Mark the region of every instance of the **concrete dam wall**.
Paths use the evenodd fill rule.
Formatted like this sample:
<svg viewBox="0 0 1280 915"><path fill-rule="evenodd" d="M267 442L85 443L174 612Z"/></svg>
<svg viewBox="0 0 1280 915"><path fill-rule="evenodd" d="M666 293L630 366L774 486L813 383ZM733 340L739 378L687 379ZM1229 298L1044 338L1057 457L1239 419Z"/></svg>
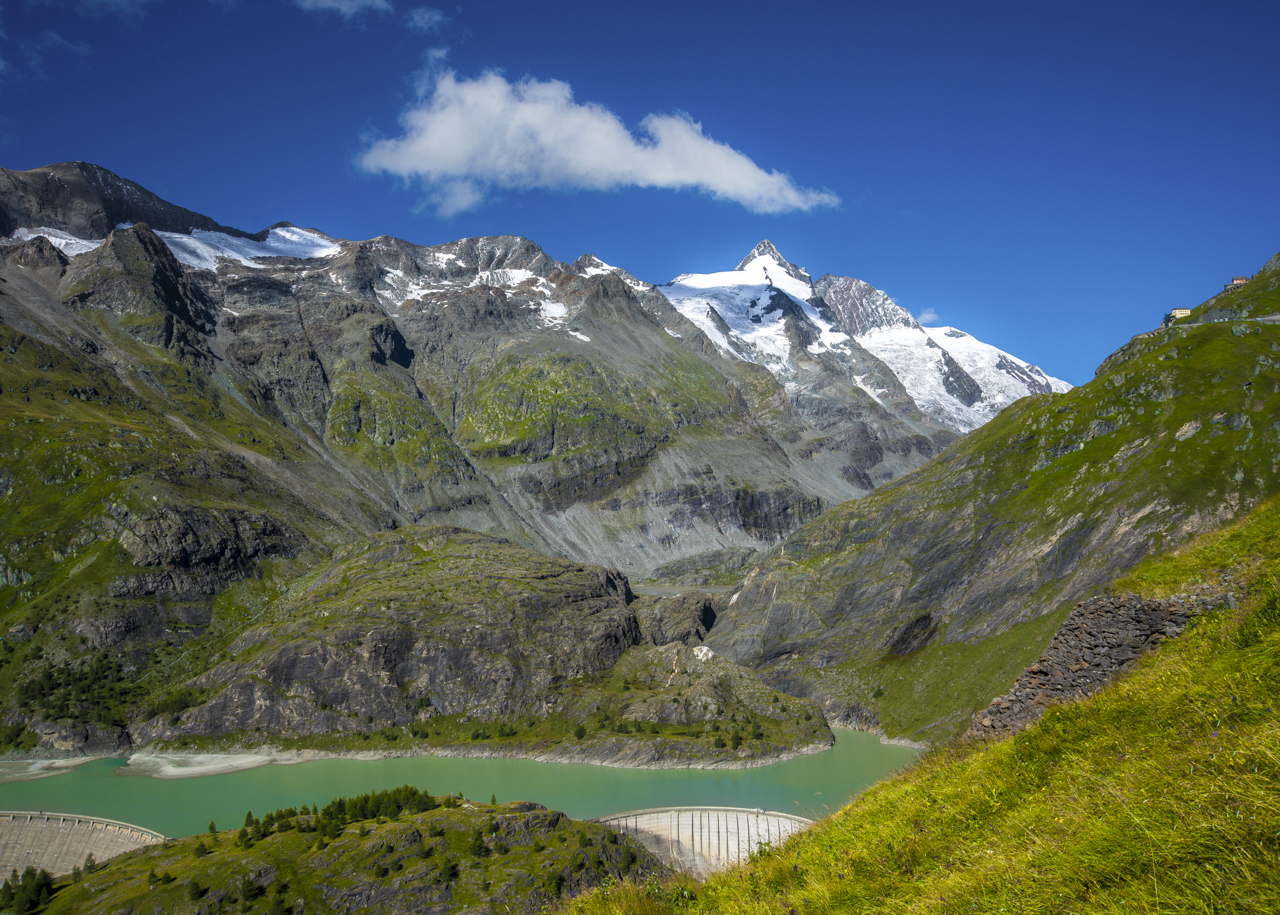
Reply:
<svg viewBox="0 0 1280 915"><path fill-rule="evenodd" d="M92 817L51 813L0 812L0 875L7 876L15 869L20 873L28 866L46 870L55 877L69 874L74 866L83 866L87 855L92 854L97 863L143 846L162 843L165 837L158 833L125 823Z"/></svg>
<svg viewBox="0 0 1280 915"><path fill-rule="evenodd" d="M744 861L763 844L779 844L791 835L808 827L813 821L788 814L745 808L697 807L676 807L631 811L598 818L593 821L633 837L671 867L701 877Z"/></svg>

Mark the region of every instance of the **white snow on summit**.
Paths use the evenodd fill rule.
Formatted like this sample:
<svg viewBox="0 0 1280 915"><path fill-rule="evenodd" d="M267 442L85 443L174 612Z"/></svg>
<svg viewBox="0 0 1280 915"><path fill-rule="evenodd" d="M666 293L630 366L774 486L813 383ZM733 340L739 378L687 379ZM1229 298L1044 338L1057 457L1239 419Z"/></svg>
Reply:
<svg viewBox="0 0 1280 915"><path fill-rule="evenodd" d="M967 432L984 424L1010 403L1029 394L1070 391L1070 385L1013 356L954 328L925 328L881 290L855 278L827 276L813 284L807 272L789 263L770 242L761 242L735 270L708 274L683 274L660 290L684 316L693 322L728 356L765 365L783 382L794 372L794 354L786 330L786 309L777 307L775 296L785 296L820 333L808 352L851 355L850 340L886 365L925 414L955 431ZM857 384L878 401L884 392L862 384L865 374L856 376ZM809 303L811 299L826 306L820 311Z"/></svg>
<svg viewBox="0 0 1280 915"><path fill-rule="evenodd" d="M764 365L780 377L790 374L791 344L785 333L785 310L772 300L777 292L787 297L819 331L819 340L808 348L814 353L846 347L847 335L837 330L806 301L812 291L810 285L792 276L777 258L768 254L749 258L736 270L705 274L682 274L660 290L682 314L696 325L723 351L731 357Z"/></svg>
<svg viewBox="0 0 1280 915"><path fill-rule="evenodd" d="M978 428L1011 403L1030 394L1069 391L1072 385L1047 375L1037 367L952 327L920 327L913 319L908 326L904 323L877 327L854 337L858 343L888 365L924 413L958 431L965 432ZM981 388L981 397L968 405L948 387L945 380L952 369L947 363L947 355Z"/></svg>
<svg viewBox="0 0 1280 915"><path fill-rule="evenodd" d="M195 230L190 235L168 232L157 232L178 260L186 265L202 269L216 269L219 261L229 260L256 267L255 259L269 257L285 257L306 258L330 257L340 253L340 245L332 239L316 231L287 226L271 229L265 241L234 237L220 232ZM102 245L102 240L82 239L57 229L39 227L34 229L19 228L10 237L19 240L27 240L36 236L43 236L70 258L96 249ZM129 228L129 224L120 224L117 229Z"/></svg>
<svg viewBox="0 0 1280 915"><path fill-rule="evenodd" d="M1007 401L994 406L982 398L970 407L947 389L944 380L948 373L945 348L931 345L931 339L921 327L894 326L878 328L855 338L861 345L888 366L923 413L951 428L964 432L977 428L991 418ZM1024 387L1020 396L1025 396L1027 392Z"/></svg>
<svg viewBox="0 0 1280 915"><path fill-rule="evenodd" d="M639 280L626 270L606 263L593 255L585 255L584 259L589 258L589 263L581 271L581 275L588 277L606 274L613 274L622 279L627 285L636 290L650 289L653 285Z"/></svg>

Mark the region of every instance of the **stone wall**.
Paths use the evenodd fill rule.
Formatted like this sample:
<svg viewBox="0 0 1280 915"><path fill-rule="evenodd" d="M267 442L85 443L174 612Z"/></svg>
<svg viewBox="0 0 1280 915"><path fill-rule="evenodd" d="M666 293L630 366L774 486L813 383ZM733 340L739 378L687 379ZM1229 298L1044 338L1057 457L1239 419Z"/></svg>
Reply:
<svg viewBox="0 0 1280 915"><path fill-rule="evenodd" d="M985 741L1011 736L1037 721L1049 705L1087 697L1109 683L1118 673L1132 666L1142 654L1157 647L1166 639L1180 633L1190 618L1221 605L1227 599L1217 594L1180 595L1167 600L1149 600L1130 594L1100 596L1077 604L1059 630L1048 649L1019 676L1014 687L1007 695L996 697L985 710L975 715L964 739Z"/></svg>

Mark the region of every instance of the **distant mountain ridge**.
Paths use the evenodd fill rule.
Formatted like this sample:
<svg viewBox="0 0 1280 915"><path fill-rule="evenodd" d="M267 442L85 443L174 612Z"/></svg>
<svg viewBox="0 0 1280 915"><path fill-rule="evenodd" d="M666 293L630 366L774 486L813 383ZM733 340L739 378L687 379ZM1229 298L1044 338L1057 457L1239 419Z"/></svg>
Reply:
<svg viewBox="0 0 1280 915"><path fill-rule="evenodd" d="M955 432L925 417L879 362L863 353L864 366L824 353L789 366L785 384L758 363L728 357L655 286L585 254L573 264L557 261L528 239L509 236L467 239L426 247L386 236L353 242L283 223L252 235L175 206L94 165L70 163L4 175L0 205L12 230L0 242L7 279L4 323L53 345L78 372L98 371L161 400L196 436L225 454L267 449L275 464L250 461L244 472L254 477L269 468L276 486L301 495L341 532L438 520L514 539L522 545L640 573L703 553L768 547L824 508L863 494L919 465L955 439ZM778 305L796 313L794 333L812 336L811 308L780 295ZM888 393L872 396L854 380L871 374Z"/></svg>
<svg viewBox="0 0 1280 915"><path fill-rule="evenodd" d="M789 345L814 338L804 346L810 356L830 352L850 363L859 387L875 398L892 394L883 369L861 373L860 369L878 362L894 377L925 416L957 432L972 431L1018 398L1037 393L1066 392L1072 385L1047 375L1037 367L952 328L926 329L882 291L856 278L827 274L814 283L807 272L787 260L769 240L762 241L733 271L706 275L682 274L661 290L730 356L764 364L781 377L787 375L795 359L805 359Z"/></svg>
<svg viewBox="0 0 1280 915"><path fill-rule="evenodd" d="M767 238L754 247L733 271L752 276L752 281L722 283L721 295L736 287L743 294L763 277L764 314L787 309L775 292L790 297L803 315L792 332L802 335L844 333L862 347L850 366L855 372L878 360L893 374L925 416L956 432L971 431L1014 400L1027 394L1070 390L1070 386L1016 357L969 339L968 365L985 378L981 382L957 361L946 342L936 339L881 290L855 278L827 274L815 283L808 272L787 260ZM339 254L341 242L314 230L302 230L283 222L257 233L243 232L162 200L135 183L90 163L74 162L20 172L0 169L0 233L23 239L42 233L69 256L85 252L117 226L144 222L161 234L180 261L195 269L215 269L222 259L252 265L263 257L319 257ZM688 282L704 285L708 275L683 274L662 288L643 283L627 271L598 262L557 266L564 270L580 269L588 276L607 271L623 277L635 290L654 290L698 313ZM774 373L786 370L780 346L765 334L753 334L766 348L756 355L719 339L723 313L698 324L730 356L767 365ZM411 284L395 283L404 276L392 270L378 296L393 309L418 290ZM880 365L854 376L872 381L858 385L874 399L893 391L876 385L887 380ZM761 323L761 313L746 315L748 322Z"/></svg>

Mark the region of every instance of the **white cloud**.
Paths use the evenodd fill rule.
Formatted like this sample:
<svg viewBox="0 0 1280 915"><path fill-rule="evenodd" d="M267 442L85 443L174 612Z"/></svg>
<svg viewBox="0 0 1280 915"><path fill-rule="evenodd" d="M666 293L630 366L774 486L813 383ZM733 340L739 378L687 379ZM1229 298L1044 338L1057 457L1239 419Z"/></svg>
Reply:
<svg viewBox="0 0 1280 915"><path fill-rule="evenodd" d="M700 124L683 115L650 115L641 122L641 136L636 138L618 118L601 104L574 102L571 86L563 82L526 79L514 84L492 71L470 81L445 71L424 89L424 98L402 115L403 136L375 142L359 159L363 168L422 180L441 214L447 216L480 206L490 189L531 189L536 188L610 190L633 186L696 190L718 199L733 201L756 213L780 213L839 204L839 198L828 192L797 187L786 174L761 169L748 156L703 134Z"/></svg>
<svg viewBox="0 0 1280 915"><path fill-rule="evenodd" d="M349 18L366 9L372 10L391 11L392 7L389 0L295 0L296 5L305 10L316 11L335 11L345 18Z"/></svg>
<svg viewBox="0 0 1280 915"><path fill-rule="evenodd" d="M931 325L939 322L939 316L933 308L927 308L916 317L917 322L923 325Z"/></svg>
<svg viewBox="0 0 1280 915"><path fill-rule="evenodd" d="M448 17L440 10L432 7L421 7L409 11L407 19L409 27L414 30L425 33L437 32L448 21Z"/></svg>

